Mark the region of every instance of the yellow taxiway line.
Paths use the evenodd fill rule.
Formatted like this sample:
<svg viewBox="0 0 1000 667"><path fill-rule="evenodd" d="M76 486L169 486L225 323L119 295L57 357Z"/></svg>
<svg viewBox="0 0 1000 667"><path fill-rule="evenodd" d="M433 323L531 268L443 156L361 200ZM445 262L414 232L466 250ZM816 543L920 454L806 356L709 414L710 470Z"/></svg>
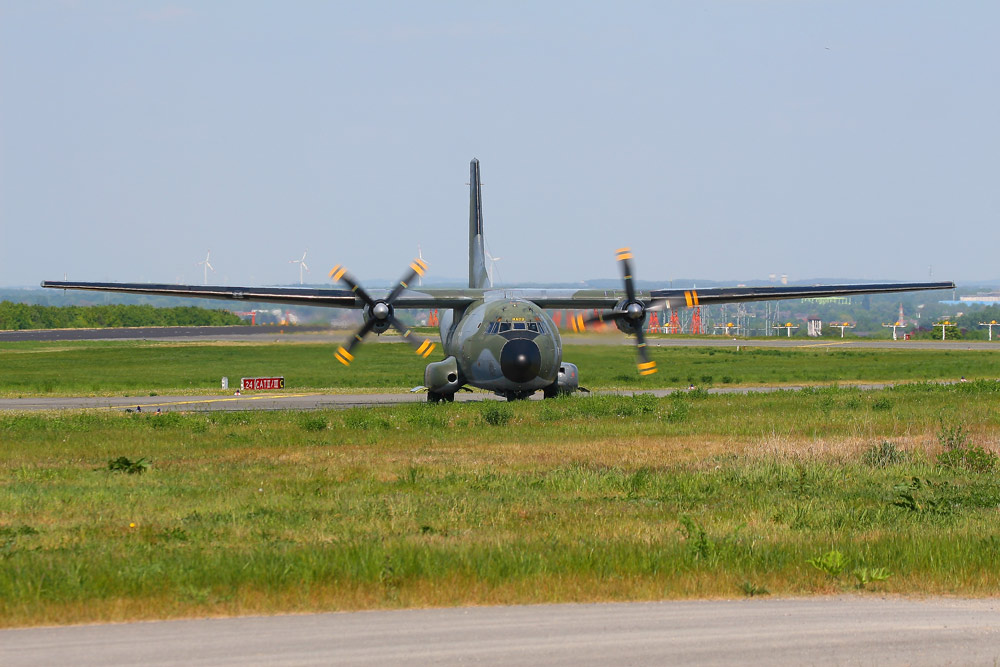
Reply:
<svg viewBox="0 0 1000 667"><path fill-rule="evenodd" d="M314 391L313 393L288 394L274 395L232 396L194 400L162 402L160 403L136 403L142 407L162 407L184 405L189 405L222 402L247 401L254 400L288 398L294 398L321 395ZM103 409L121 409L127 407L132 404L121 406L102 406Z"/></svg>

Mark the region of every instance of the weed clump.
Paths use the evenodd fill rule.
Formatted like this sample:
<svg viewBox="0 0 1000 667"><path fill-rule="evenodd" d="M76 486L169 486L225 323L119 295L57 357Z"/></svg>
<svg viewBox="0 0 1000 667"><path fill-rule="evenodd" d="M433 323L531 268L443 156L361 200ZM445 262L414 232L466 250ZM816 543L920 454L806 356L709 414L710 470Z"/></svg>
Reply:
<svg viewBox="0 0 1000 667"><path fill-rule="evenodd" d="M863 591L869 584L886 581L891 575L887 569L883 567L875 567L871 568L865 567L858 567L853 571L856 581L856 588Z"/></svg>
<svg viewBox="0 0 1000 667"><path fill-rule="evenodd" d="M876 411L890 411L892 408L892 401L888 397L884 396L880 396L872 402L872 409Z"/></svg>
<svg viewBox="0 0 1000 667"><path fill-rule="evenodd" d="M483 403L481 414L482 420L487 424L493 426L504 426L508 424L513 416L513 409L507 404L494 401L488 401Z"/></svg>
<svg viewBox="0 0 1000 667"><path fill-rule="evenodd" d="M670 408L665 417L665 420L670 423L681 423L687 421L689 417L689 405L682 394L678 392L671 395Z"/></svg>
<svg viewBox="0 0 1000 667"><path fill-rule="evenodd" d="M938 441L944 450L937 458L938 464L943 467L955 470L963 470L974 473L987 474L994 473L998 467L998 457L996 453L974 444L968 443L968 432L962 424L957 424L949 426L942 421L941 428L938 434Z"/></svg>
<svg viewBox="0 0 1000 667"><path fill-rule="evenodd" d="M346 413L344 417L344 425L349 429L365 431L376 430L385 430L391 428L392 424L388 419L377 414L372 414L366 410L351 410Z"/></svg>
<svg viewBox="0 0 1000 667"><path fill-rule="evenodd" d="M910 462L912 458L911 454L904 450L898 448L895 444L890 441L883 441L877 445L873 445L862 454L862 462L866 465L873 468L883 468Z"/></svg>
<svg viewBox="0 0 1000 667"><path fill-rule="evenodd" d="M752 597L764 595L769 595L770 591L765 587L759 585L749 581L745 581L740 585L740 590L748 597Z"/></svg>
<svg viewBox="0 0 1000 667"><path fill-rule="evenodd" d="M308 431L322 431L328 429L328 421L326 417L321 415L314 415L308 414L301 417L299 424L302 429Z"/></svg>
<svg viewBox="0 0 1000 667"><path fill-rule="evenodd" d="M716 544L708 535L704 527L695 521L690 517L685 515L680 517L681 526L678 530L682 535L690 550L691 554L695 560L708 560L716 553Z"/></svg>
<svg viewBox="0 0 1000 667"><path fill-rule="evenodd" d="M964 448L968 442L968 432L963 424L946 425L942 419L940 429L937 435L938 442L941 447L947 451L950 451Z"/></svg>
<svg viewBox="0 0 1000 667"><path fill-rule="evenodd" d="M107 470L114 472L119 472L127 474L141 474L147 471L153 463L145 457L140 458L134 461L124 456L122 456L108 461Z"/></svg>
<svg viewBox="0 0 1000 667"><path fill-rule="evenodd" d="M978 445L972 445L961 448L945 451L938 455L937 461L940 466L955 470L959 469L974 473L985 474L994 473L998 467L998 458L997 454Z"/></svg>
<svg viewBox="0 0 1000 667"><path fill-rule="evenodd" d="M849 562L842 552L836 550L832 550L821 555L806 561L815 568L834 578L838 577L844 570Z"/></svg>
<svg viewBox="0 0 1000 667"><path fill-rule="evenodd" d="M929 480L913 477L909 483L900 484L894 487L896 498L892 504L897 507L919 515L946 515L952 512L952 504L947 497L947 483L934 483Z"/></svg>
<svg viewBox="0 0 1000 667"><path fill-rule="evenodd" d="M415 427L442 428L447 426L447 422L438 409L441 406L425 403L419 405L407 417L407 423Z"/></svg>
<svg viewBox="0 0 1000 667"><path fill-rule="evenodd" d="M577 402L575 413L582 417L629 417L656 413L659 404L657 398L650 394L634 394L628 395L592 396Z"/></svg>

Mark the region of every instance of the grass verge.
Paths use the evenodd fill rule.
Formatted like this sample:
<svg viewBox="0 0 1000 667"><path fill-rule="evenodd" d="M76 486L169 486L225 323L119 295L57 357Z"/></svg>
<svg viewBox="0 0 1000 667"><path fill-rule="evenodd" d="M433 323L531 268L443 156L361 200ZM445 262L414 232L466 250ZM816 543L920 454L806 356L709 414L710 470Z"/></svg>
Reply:
<svg viewBox="0 0 1000 667"><path fill-rule="evenodd" d="M877 392L831 389L744 396L693 394L665 398L605 396L558 399L542 403L417 405L306 413L0 415L0 624L7 626L207 615L472 604L812 594L860 590L907 594L995 595L1000 587L1000 496L995 455L1000 383L976 382L949 386L921 385Z"/></svg>

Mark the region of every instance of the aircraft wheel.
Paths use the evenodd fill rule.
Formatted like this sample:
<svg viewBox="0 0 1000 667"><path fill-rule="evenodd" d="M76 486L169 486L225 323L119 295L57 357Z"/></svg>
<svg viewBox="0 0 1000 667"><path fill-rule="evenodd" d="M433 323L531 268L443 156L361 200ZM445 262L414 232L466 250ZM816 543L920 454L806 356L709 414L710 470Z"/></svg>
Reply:
<svg viewBox="0 0 1000 667"><path fill-rule="evenodd" d="M559 383L555 382L548 386L543 389L543 395L545 399L558 397L560 394L558 384Z"/></svg>
<svg viewBox="0 0 1000 667"><path fill-rule="evenodd" d="M427 391L427 399L428 403L449 402L454 402L454 393L437 393L439 392Z"/></svg>

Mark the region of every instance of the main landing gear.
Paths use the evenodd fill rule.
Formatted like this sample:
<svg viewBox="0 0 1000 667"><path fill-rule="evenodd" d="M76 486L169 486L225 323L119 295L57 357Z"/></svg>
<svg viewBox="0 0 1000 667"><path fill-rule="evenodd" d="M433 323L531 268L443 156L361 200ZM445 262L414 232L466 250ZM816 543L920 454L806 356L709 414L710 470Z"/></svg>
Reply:
<svg viewBox="0 0 1000 667"><path fill-rule="evenodd" d="M453 402L455 398L455 393L440 393L428 390L427 395L427 402L430 403L449 402Z"/></svg>

